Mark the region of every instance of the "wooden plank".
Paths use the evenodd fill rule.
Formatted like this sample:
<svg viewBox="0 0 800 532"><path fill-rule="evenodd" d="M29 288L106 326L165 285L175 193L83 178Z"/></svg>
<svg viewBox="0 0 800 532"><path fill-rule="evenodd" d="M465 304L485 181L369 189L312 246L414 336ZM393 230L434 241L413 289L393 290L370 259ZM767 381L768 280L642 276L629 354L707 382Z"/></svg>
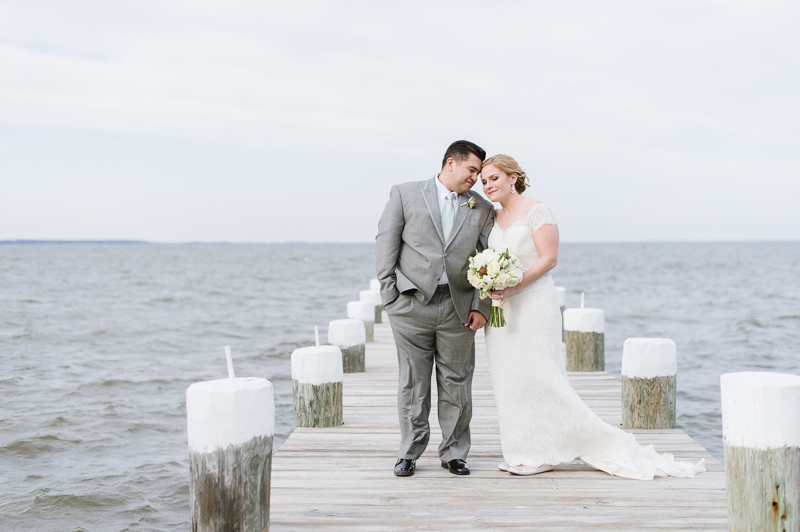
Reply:
<svg viewBox="0 0 800 532"><path fill-rule="evenodd" d="M476 368L473 383L474 414L472 423L471 476L458 477L441 468L435 450L442 437L437 423L435 395L431 415L431 441L412 478L397 478L392 472L400 437L396 412L397 357L387 319L374 327L375 341L366 345L366 373L344 374L344 425L326 428L297 428L274 456L272 476L271 531L489 530L540 531L727 530L724 467L693 439L679 429L626 429L645 445L651 444L660 452L671 452L678 460L695 461L705 457L708 471L692 479L658 478L651 482L610 477L578 460L557 466L554 471L532 477L514 477L495 468L502 458L497 417L482 332L476 337ZM605 372L570 372L570 382L585 402L608 423L621 424L621 384Z"/></svg>

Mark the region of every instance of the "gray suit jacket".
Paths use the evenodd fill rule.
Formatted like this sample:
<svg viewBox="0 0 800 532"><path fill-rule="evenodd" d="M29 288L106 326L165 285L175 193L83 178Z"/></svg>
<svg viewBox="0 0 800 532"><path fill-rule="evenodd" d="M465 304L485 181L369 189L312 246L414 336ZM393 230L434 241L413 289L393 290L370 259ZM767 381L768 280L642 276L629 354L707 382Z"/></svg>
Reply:
<svg viewBox="0 0 800 532"><path fill-rule="evenodd" d="M459 197L454 223L448 242L444 242L435 178L424 181L404 183L392 187L389 200L380 219L376 243L376 261L377 275L381 285L381 295L385 305L389 306L402 293L413 294L426 305L434 295L442 271L446 271L453 302L460 320L467 324L469 312L474 309L489 317L491 299L480 300L479 292L470 285L467 279L469 257L486 248L489 234L494 224L494 210L492 204L471 191L466 194L476 199L475 207L461 206L467 198Z"/></svg>

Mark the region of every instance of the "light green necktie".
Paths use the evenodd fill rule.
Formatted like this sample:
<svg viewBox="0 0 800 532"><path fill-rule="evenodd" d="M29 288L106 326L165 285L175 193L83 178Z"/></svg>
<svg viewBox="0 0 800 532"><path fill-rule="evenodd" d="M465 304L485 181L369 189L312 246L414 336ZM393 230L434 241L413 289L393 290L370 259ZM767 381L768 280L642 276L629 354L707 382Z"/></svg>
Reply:
<svg viewBox="0 0 800 532"><path fill-rule="evenodd" d="M446 200L442 212L441 219L443 232L445 243L448 242L454 221L454 215L453 198L455 197L455 193L451 192L446 196Z"/></svg>

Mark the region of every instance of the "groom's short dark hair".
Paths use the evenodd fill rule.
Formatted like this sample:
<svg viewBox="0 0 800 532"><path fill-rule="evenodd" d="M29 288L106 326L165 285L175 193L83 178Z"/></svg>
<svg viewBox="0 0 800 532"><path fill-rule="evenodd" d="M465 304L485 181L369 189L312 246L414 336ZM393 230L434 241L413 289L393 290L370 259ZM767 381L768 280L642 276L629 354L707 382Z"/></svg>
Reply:
<svg viewBox="0 0 800 532"><path fill-rule="evenodd" d="M455 162L459 164L469 157L469 154L473 154L482 161L484 161L486 157L486 152L481 148L472 142L464 140L459 140L451 144L445 152L442 164L442 169L450 157L454 158Z"/></svg>

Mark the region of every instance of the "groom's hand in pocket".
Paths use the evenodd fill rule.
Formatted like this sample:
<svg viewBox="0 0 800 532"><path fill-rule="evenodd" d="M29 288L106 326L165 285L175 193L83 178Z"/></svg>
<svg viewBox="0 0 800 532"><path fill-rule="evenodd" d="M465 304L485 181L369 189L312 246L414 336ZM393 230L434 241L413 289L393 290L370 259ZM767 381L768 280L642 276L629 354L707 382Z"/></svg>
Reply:
<svg viewBox="0 0 800 532"><path fill-rule="evenodd" d="M472 310L469 315L468 322L464 325L472 329L470 330L476 331L484 326L486 322L486 319L480 312Z"/></svg>

